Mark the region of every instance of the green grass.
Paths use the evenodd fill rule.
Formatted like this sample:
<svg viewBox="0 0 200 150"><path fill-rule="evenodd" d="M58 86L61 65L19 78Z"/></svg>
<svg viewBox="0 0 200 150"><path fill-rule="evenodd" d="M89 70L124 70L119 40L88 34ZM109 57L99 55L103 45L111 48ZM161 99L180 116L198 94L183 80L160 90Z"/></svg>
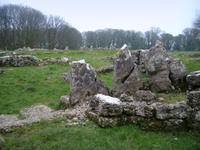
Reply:
<svg viewBox="0 0 200 150"><path fill-rule="evenodd" d="M183 150L190 149L195 150L200 149L200 134L193 131L191 132L178 132L178 131L167 133L162 133L146 132L141 130L135 126L125 126L103 129L90 122L85 126L66 128L64 120L60 119L61 120L50 121L46 121L21 128L14 128L14 133L2 134L6 141L5 144L0 143L0 149L9 149L13 150L18 149L27 149L25 150L34 149L34 150L41 149L78 149L85 150L95 149L99 150L106 149L112 150L123 149L129 150L130 149L150 149L166 149ZM46 66L6 67L0 67L6 71L6 73L0 75L0 114L11 114L15 113L19 115L19 111L24 108L39 104L45 104L54 109L58 108L60 95L69 95L69 89L70 87L69 82L62 81L61 74L68 71L69 65L55 64L51 64ZM24 54L37 56L38 58L42 59L46 57L59 57L64 56L69 57L73 60L85 59L92 67L97 68L106 65L112 64L112 60L103 59L104 56L112 56L117 52L114 50L85 50L63 51L43 50L45 51L34 50L36 51L23 51ZM170 52L169 55L175 58L181 59L186 66L188 73L192 71L200 70L200 61L193 60L193 58L181 55L179 54L190 54L195 52ZM158 95L165 98L167 103L172 103L179 101L186 100L185 93L170 93L167 94ZM104 81L107 86L112 90L113 72L105 73L98 73L99 78ZM143 81L146 81L147 77L143 73ZM48 80L49 77L52 80Z"/></svg>
<svg viewBox="0 0 200 150"><path fill-rule="evenodd" d="M69 128L65 127L65 124L63 120L53 120L55 121L47 122L45 121L25 127L15 129L15 132L3 135L7 143L0 145L4 150L12 149L13 150L33 150L47 150L51 149L58 150L69 150L73 149L78 150L122 150L122 149L129 150L154 150L158 149L163 150L190 150L198 150L200 147L200 134L196 132L176 132L176 131L168 133L159 133L142 131L138 127L134 126L122 126L110 128L103 129L98 127L90 121L86 126L71 127Z"/></svg>

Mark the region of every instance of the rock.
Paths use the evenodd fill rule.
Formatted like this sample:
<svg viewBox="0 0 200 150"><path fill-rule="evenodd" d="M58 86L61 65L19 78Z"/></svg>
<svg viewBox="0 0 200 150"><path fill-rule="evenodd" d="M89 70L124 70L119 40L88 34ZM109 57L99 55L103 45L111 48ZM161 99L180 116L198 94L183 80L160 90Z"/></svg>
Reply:
<svg viewBox="0 0 200 150"><path fill-rule="evenodd" d="M173 119L186 119L188 116L187 111L187 107L186 102L182 101L183 102L178 102L174 104L165 104L157 105L155 106L156 114L156 118L160 120Z"/></svg>
<svg viewBox="0 0 200 150"><path fill-rule="evenodd" d="M163 102L165 99L163 97L159 97L158 100L159 101Z"/></svg>
<svg viewBox="0 0 200 150"><path fill-rule="evenodd" d="M156 95L150 91L149 90L147 91L143 90L140 90L136 91L135 95L135 99L139 101L147 101L145 102L155 101L156 99Z"/></svg>
<svg viewBox="0 0 200 150"><path fill-rule="evenodd" d="M148 78L149 85L152 92L167 92L172 90L173 89L169 77L168 62L169 58L166 51L163 46L162 43L159 44L151 48L147 54L145 61L145 67Z"/></svg>
<svg viewBox="0 0 200 150"><path fill-rule="evenodd" d="M37 57L29 55L22 55L16 56L18 55L14 55L12 56L5 56L0 58L0 66L21 66L34 65L38 65L39 59Z"/></svg>
<svg viewBox="0 0 200 150"><path fill-rule="evenodd" d="M5 71L2 69L0 69L0 74L3 74Z"/></svg>
<svg viewBox="0 0 200 150"><path fill-rule="evenodd" d="M130 51L128 49L127 45L124 45L120 50L114 57L114 75L113 90L113 94L118 97L123 93L133 93L141 88L142 88L141 72L139 70L137 66L133 61Z"/></svg>
<svg viewBox="0 0 200 150"><path fill-rule="evenodd" d="M191 91L187 93L187 104L196 110L200 110L200 91Z"/></svg>
<svg viewBox="0 0 200 150"><path fill-rule="evenodd" d="M185 82L186 74L187 71L186 68L182 62L178 59L170 59L169 66L170 74L170 78L173 84L176 88L180 87L180 84L184 82Z"/></svg>
<svg viewBox="0 0 200 150"><path fill-rule="evenodd" d="M6 55L6 52L0 52L0 56L2 56Z"/></svg>
<svg viewBox="0 0 200 150"><path fill-rule="evenodd" d="M125 102L133 102L134 101L134 97L132 96L127 95L127 94L124 93L120 95L120 101Z"/></svg>
<svg viewBox="0 0 200 150"><path fill-rule="evenodd" d="M143 101L134 101L130 103L125 103L121 104L123 105L123 111L126 115L131 116L129 115L142 117L149 118L153 117L154 112L154 108L153 105L149 105L145 102Z"/></svg>
<svg viewBox="0 0 200 150"><path fill-rule="evenodd" d="M69 58L63 56L60 58L44 58L40 64L40 66L44 66L45 65L58 63L63 64L65 64L69 62Z"/></svg>
<svg viewBox="0 0 200 150"><path fill-rule="evenodd" d="M62 64L67 63L69 62L69 58L62 56L60 59L60 63L64 63Z"/></svg>
<svg viewBox="0 0 200 150"><path fill-rule="evenodd" d="M71 78L70 89L70 104L73 105L74 105L80 102L87 100L87 97L90 96L100 93L107 95L110 93L108 87L100 80L99 80L95 71L94 68L90 67L90 65L84 62L86 61L83 60L79 60L81 61L75 61L71 63L70 64L70 68L69 70Z"/></svg>
<svg viewBox="0 0 200 150"><path fill-rule="evenodd" d="M61 96L60 99L60 105L65 107L66 108L70 107L70 103L69 98L68 96Z"/></svg>
<svg viewBox="0 0 200 150"><path fill-rule="evenodd" d="M107 127L111 127L119 125L122 125L124 122L122 118L120 117L106 117L100 116L93 112L88 112L87 115L90 119L96 123L101 127L103 128Z"/></svg>
<svg viewBox="0 0 200 150"><path fill-rule="evenodd" d="M92 109L93 110L100 116L118 116L122 114L122 110L123 110L121 105L121 101L117 98L112 97L101 94L97 94L93 97L92 98L90 102L90 106Z"/></svg>
<svg viewBox="0 0 200 150"><path fill-rule="evenodd" d="M139 49L141 50L137 50L132 53L132 57L133 61L137 64L140 71L144 73L145 72L146 72L145 66L145 62L147 55L149 51L150 50L145 50Z"/></svg>
<svg viewBox="0 0 200 150"><path fill-rule="evenodd" d="M195 89L199 90L198 89L200 90L200 71L194 71L196 72L191 72L188 76L187 74L186 80L189 86L189 90L197 90Z"/></svg>
<svg viewBox="0 0 200 150"><path fill-rule="evenodd" d="M195 115L195 121L198 121L200 124L200 111L198 111Z"/></svg>
<svg viewBox="0 0 200 150"><path fill-rule="evenodd" d="M71 80L71 77L69 72L64 72L61 77L62 79L63 80L67 82Z"/></svg>
<svg viewBox="0 0 200 150"><path fill-rule="evenodd" d="M114 66L113 65L109 65L107 66L103 66L94 70L98 73L103 73L113 71Z"/></svg>
<svg viewBox="0 0 200 150"><path fill-rule="evenodd" d="M0 135L0 143L5 143L5 142L4 138Z"/></svg>

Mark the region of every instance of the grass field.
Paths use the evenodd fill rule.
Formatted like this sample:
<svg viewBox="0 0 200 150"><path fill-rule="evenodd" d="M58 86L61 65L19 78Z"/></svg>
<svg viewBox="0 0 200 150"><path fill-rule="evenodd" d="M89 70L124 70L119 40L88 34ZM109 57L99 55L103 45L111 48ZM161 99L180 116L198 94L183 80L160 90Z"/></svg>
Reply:
<svg viewBox="0 0 200 150"><path fill-rule="evenodd" d="M98 149L111 149L116 150L127 149L172 149L177 150L190 149L194 150L200 149L200 134L194 131L188 132L180 132L176 131L168 133L161 133L145 132L134 126L124 126L105 129L101 129L91 122L84 126L65 128L64 118L59 120L40 122L40 123L21 128L14 128L15 132L3 135L6 141L6 144L0 144L0 149L27 149L25 150L34 149L79 149L83 150L85 149L89 150ZM5 73L0 75L0 114L18 114L21 109L27 107L40 104L45 104L54 109L58 108L60 95L69 95L69 83L62 81L61 74L68 71L68 65L58 64L52 64L44 66L9 67L0 67L5 70ZM105 56L112 56L117 52L114 50L86 50L60 51L46 50L44 51L37 50L33 51L23 51L24 54L33 55L41 59L48 57L59 57L64 56L69 57L73 60L85 59L87 63L96 68L100 67L104 65L112 64L112 61L105 59ZM188 57L188 54L195 53L200 54L200 52L170 52L169 55L173 57L181 59L186 66L188 73L192 71L200 70L200 61L196 58ZM162 94L161 96L167 99L167 102L172 103L176 101L186 100L185 93L171 93L169 94ZM110 89L112 88L113 72L109 73L103 74L98 74L101 80L103 80Z"/></svg>

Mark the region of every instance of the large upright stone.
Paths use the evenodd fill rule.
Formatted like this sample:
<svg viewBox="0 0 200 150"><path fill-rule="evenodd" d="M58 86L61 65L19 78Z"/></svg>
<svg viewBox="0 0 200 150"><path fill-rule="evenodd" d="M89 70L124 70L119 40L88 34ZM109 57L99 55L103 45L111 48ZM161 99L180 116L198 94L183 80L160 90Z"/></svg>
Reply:
<svg viewBox="0 0 200 150"><path fill-rule="evenodd" d="M151 48L148 53L145 62L146 71L148 78L148 80L151 91L156 92L164 92L171 91L172 89L171 80L170 82L169 75L168 62L169 58L165 49L162 44L163 43L159 43L159 44Z"/></svg>
<svg viewBox="0 0 200 150"><path fill-rule="evenodd" d="M173 84L176 88L179 88L180 84L184 83L186 78L186 72L187 72L186 68L182 62L178 59L174 59L170 58L169 60L169 64L170 78Z"/></svg>
<svg viewBox="0 0 200 150"><path fill-rule="evenodd" d="M85 64L85 60L82 60L78 61L73 61L70 65L70 75L71 79L70 88L70 103L71 105L75 105L76 103L81 102L86 100L87 96L96 95L94 94L100 93L108 95L109 94L109 90L104 83L100 80L98 78L94 68L90 67L90 65L86 63Z"/></svg>
<svg viewBox="0 0 200 150"><path fill-rule="evenodd" d="M127 45L125 44L114 57L114 75L113 90L113 94L118 97L123 93L130 93L130 94L136 91L142 87L141 73L136 65L133 60L130 52L128 49Z"/></svg>

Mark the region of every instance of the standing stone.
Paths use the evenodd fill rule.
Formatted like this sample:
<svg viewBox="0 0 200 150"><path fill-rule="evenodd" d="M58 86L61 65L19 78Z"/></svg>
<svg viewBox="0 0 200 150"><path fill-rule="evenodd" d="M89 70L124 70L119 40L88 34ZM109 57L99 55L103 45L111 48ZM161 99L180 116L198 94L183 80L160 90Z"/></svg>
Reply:
<svg viewBox="0 0 200 150"><path fill-rule="evenodd" d="M173 84L176 88L179 88L180 84L184 82L185 82L186 76L186 72L187 72L186 68L182 62L178 59L173 59L171 58L169 62L170 78Z"/></svg>
<svg viewBox="0 0 200 150"><path fill-rule="evenodd" d="M71 63L70 64L70 75L71 79L70 88L70 103L71 105L75 105L76 103L85 101L88 95L89 96L94 95L98 93L109 95L109 90L104 83L100 80L98 78L94 68L90 67L90 65L86 63L85 64L85 60L81 60L79 61L74 61Z"/></svg>
<svg viewBox="0 0 200 150"><path fill-rule="evenodd" d="M5 142L4 138L0 135L0 143L4 143ZM1 147L0 146L0 148L1 148Z"/></svg>
<svg viewBox="0 0 200 150"><path fill-rule="evenodd" d="M188 75L187 75L186 79L189 86L189 90L200 90L200 71L194 71L196 72L192 72Z"/></svg>
<svg viewBox="0 0 200 150"><path fill-rule="evenodd" d="M140 49L141 50L137 50L132 53L132 57L133 61L137 64L140 71L144 73L146 72L145 67L145 62L147 55L149 51L150 50L146 50Z"/></svg>
<svg viewBox="0 0 200 150"><path fill-rule="evenodd" d="M162 43L159 44L151 48L148 53L145 62L146 71L148 78L148 80L151 91L156 92L167 92L172 90L172 87L171 82L169 78L169 73L170 73L168 69L168 62L169 58L166 51L163 46Z"/></svg>
<svg viewBox="0 0 200 150"><path fill-rule="evenodd" d="M113 94L118 97L123 93L132 93L136 91L142 87L141 73L136 65L133 60L130 52L128 49L127 45L125 44L120 50L114 57L114 75L113 90Z"/></svg>

